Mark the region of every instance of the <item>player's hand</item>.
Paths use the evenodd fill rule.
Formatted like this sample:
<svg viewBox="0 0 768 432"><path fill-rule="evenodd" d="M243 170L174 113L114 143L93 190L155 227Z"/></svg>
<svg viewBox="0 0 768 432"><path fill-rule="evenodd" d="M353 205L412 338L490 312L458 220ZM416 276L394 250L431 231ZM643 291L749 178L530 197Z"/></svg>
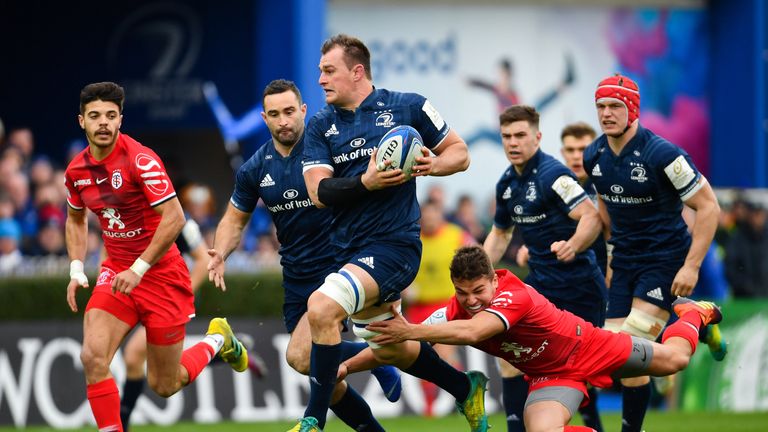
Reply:
<svg viewBox="0 0 768 432"><path fill-rule="evenodd" d="M366 171L362 176L361 180L366 189L371 191L399 185L406 181L405 176L401 169L387 170L385 169L392 164L390 160L385 161L383 166L377 168L376 161L376 154L379 149L375 149L371 155Z"/></svg>
<svg viewBox="0 0 768 432"><path fill-rule="evenodd" d="M337 382L340 382L346 378L348 374L348 369L345 363L341 362L338 368L337 377Z"/></svg>
<svg viewBox="0 0 768 432"><path fill-rule="evenodd" d="M224 258L221 253L214 249L209 249L207 252L210 258L207 268L209 281L213 282L215 286L223 291L226 291L226 285L224 280L225 264Z"/></svg>
<svg viewBox="0 0 768 432"><path fill-rule="evenodd" d="M393 304L391 310L394 316L393 318L385 321L378 321L370 323L366 328L367 330L380 333L381 334L371 339L371 341L380 345L387 345L399 343L409 340L410 333L412 325L397 311L397 306Z"/></svg>
<svg viewBox="0 0 768 432"><path fill-rule="evenodd" d="M569 241L564 241L563 240L552 243L550 248L552 252L556 255L557 259L562 262L569 262L574 260L576 256L576 250Z"/></svg>
<svg viewBox="0 0 768 432"><path fill-rule="evenodd" d="M88 288L89 284L87 278L81 279L72 278L69 283L67 287L67 302L72 312L78 312L78 309L76 301L76 292L79 287Z"/></svg>
<svg viewBox="0 0 768 432"><path fill-rule="evenodd" d="M516 254L516 262L519 267L527 267L527 265L529 258L529 251L527 247L528 246L522 245L518 250Z"/></svg>
<svg viewBox="0 0 768 432"><path fill-rule="evenodd" d="M129 295L132 290L138 285L141 280L141 276L140 276L130 269L128 269L119 273L113 280L111 286L113 294L114 293L120 292L124 294Z"/></svg>
<svg viewBox="0 0 768 432"><path fill-rule="evenodd" d="M431 156L430 151L425 147L421 147L422 156L416 157L415 160L417 164L413 166L412 171L412 177L425 176L435 173L435 163L437 159Z"/></svg>
<svg viewBox="0 0 768 432"><path fill-rule="evenodd" d="M672 284L671 291L672 294L678 296L689 296L693 291L698 279L698 269L689 265L684 265L678 272L675 277Z"/></svg>

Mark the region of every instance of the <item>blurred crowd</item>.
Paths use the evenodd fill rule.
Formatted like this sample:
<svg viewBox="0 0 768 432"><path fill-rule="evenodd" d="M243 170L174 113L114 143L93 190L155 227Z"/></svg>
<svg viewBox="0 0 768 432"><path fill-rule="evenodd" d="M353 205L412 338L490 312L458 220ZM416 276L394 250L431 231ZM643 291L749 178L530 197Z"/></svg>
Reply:
<svg viewBox="0 0 768 432"><path fill-rule="evenodd" d="M0 120L0 275L66 274L69 265L64 238L66 215L66 189L64 185L64 169L69 160L85 147L85 141L76 141L70 145L66 161L57 161L36 152L33 131L24 127L5 131ZM768 297L768 190L717 190L722 210L720 224L710 255L702 268L701 283L711 285L706 291L734 297ZM231 272L257 272L279 269L278 241L267 209L261 204L255 211L239 249L230 256L226 264ZM436 203L442 210L446 220L460 226L481 244L493 224L494 202L491 191L482 196L461 195L452 208L447 204L445 190L438 184L432 184L420 201ZM200 183L176 184L179 197L187 216L198 223L208 244L212 244L216 226L223 211L209 186ZM101 256L100 228L95 215L91 214L89 221L88 255L85 268L96 271ZM503 261L506 266L514 268L516 254L523 242L515 234Z"/></svg>

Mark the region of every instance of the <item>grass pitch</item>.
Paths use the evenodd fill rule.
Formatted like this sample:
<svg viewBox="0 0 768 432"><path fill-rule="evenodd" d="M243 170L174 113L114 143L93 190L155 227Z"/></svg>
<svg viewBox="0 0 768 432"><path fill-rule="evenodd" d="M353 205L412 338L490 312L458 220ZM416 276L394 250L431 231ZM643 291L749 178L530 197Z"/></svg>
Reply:
<svg viewBox="0 0 768 432"><path fill-rule="evenodd" d="M768 432L768 412L740 414L710 412L692 413L649 411L644 426L645 430L656 432ZM228 423L206 424L182 423L172 426L133 426L130 432L240 432L269 431L284 432L293 426L296 422L269 422L267 423ZM468 428L464 419L456 414L442 418L404 417L380 420L387 431L428 432L466 432ZM620 428L620 417L618 413L611 413L601 415L606 432L618 432ZM506 432L506 425L503 415L498 414L490 416L490 422L495 432ZM332 420L326 425L325 432L336 432L349 431L350 429L337 420ZM24 430L31 432L48 432L56 429L44 427L30 427ZM8 427L0 427L0 432L10 432L20 430ZM84 428L69 431L86 431L91 432L96 429ZM573 424L580 424L577 419Z"/></svg>

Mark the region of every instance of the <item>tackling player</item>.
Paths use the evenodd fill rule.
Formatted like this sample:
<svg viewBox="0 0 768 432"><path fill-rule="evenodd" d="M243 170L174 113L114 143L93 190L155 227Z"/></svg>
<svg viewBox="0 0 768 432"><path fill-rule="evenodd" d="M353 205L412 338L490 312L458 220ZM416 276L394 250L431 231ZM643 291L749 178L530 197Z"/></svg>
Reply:
<svg viewBox="0 0 768 432"><path fill-rule="evenodd" d="M324 91L328 105L310 120L305 141L303 168L309 197L319 206L333 207L331 242L338 249L341 268L327 276L323 285L310 296L308 314L312 340L310 371L310 400L303 419L291 430L305 432L322 430L342 355L338 326L351 315L355 334L367 340L383 363L395 365L407 373L432 382L454 395L474 431L487 430L487 422L483 399L487 378L479 372L461 373L439 358L430 345L411 342L383 348L369 341L376 334L364 330L367 323L393 316L389 306L400 304L400 293L414 280L421 256L415 181L406 182L402 169L376 171L375 149L382 137L392 128L399 125L410 125L420 133L424 141L423 156L417 158L414 176L443 176L465 170L470 163L466 144L445 122L435 108L421 95L373 88L369 50L360 39L341 34L329 38L321 48L319 83ZM438 156L429 157L429 148Z"/></svg>
<svg viewBox="0 0 768 432"><path fill-rule="evenodd" d="M602 228L598 211L572 172L556 159L540 150L539 113L531 106L515 105L506 109L500 116L501 137L506 155L511 165L502 175L496 186L496 210L493 226L483 245L494 264L498 262L508 247L515 227L519 228L529 253L528 265L531 269L525 282L534 287L558 308L568 311L599 327L604 324L607 293L603 274L598 267L594 254L589 248ZM506 362L500 362L503 385L504 402L509 432L523 431L523 411L528 385L519 371ZM589 398L590 404L581 411L586 423L598 431L602 431L593 391Z"/></svg>
<svg viewBox="0 0 768 432"><path fill-rule="evenodd" d="M174 242L186 221L173 187L160 160L153 151L120 132L124 94L123 87L110 82L88 84L81 90L79 123L90 145L72 160L65 173L68 209L66 225L66 244L71 261L67 300L72 312L77 312L75 293L78 288L90 286L81 263L85 256L87 234L86 207L98 216L107 255L85 311L83 343L81 357L87 384L87 396L99 430L122 431L118 389L109 368L112 358L128 332L140 321L147 330L147 378L150 386L159 396L168 397L193 381L214 356L219 355L238 372L247 368L247 352L224 319L214 318L203 341L182 352L186 323L195 315L189 272Z"/></svg>
<svg viewBox="0 0 768 432"><path fill-rule="evenodd" d="M650 340L656 339L669 319L672 303L677 296L690 296L698 279L699 269L713 238L718 223L719 207L712 188L694 165L686 152L641 126L639 122L640 94L638 86L630 78L616 74L601 81L595 93L595 103L602 134L584 152L584 168L598 191L600 210L605 226L610 227L608 280L610 285L606 329L624 332ZM624 380L622 432L640 431L650 396L650 379L646 376ZM697 212L690 235L681 214L683 203ZM709 340L708 344L716 359L722 359L726 344L721 340ZM713 337L720 336L719 330L707 333Z"/></svg>
<svg viewBox="0 0 768 432"><path fill-rule="evenodd" d="M395 311L395 319L368 324L368 329L382 334L373 340L380 344L399 343L404 340L417 340L448 344L469 345L505 360L524 372L530 383L530 391L525 406L525 425L527 431L593 431L587 426L567 426L577 408L588 399L586 384L609 388L614 378L647 375L661 376L675 373L685 368L697 346L699 332L705 325L718 323L723 318L718 307L708 302L697 302L681 297L672 306L680 319L666 330L661 344L623 333L615 333L598 328L569 312L558 309L535 289L523 283L507 270L494 270L486 253L479 246L460 248L451 264L451 277L457 293L448 307L435 312L424 324L410 324ZM347 362L348 370L360 370L373 356L366 352Z"/></svg>

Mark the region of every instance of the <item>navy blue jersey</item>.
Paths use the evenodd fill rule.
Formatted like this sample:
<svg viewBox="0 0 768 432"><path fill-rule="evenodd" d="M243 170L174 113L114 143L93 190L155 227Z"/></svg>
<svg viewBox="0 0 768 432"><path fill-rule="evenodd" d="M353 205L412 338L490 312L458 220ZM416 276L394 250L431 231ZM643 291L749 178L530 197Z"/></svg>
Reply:
<svg viewBox="0 0 768 432"><path fill-rule="evenodd" d="M574 284L574 282L592 280L599 273L593 252L589 249L577 255L573 261L567 263L559 261L550 249L552 243L571 238L578 223L567 215L588 197L570 170L557 160L539 150L528 162L522 174L518 175L512 165L506 170L496 186L496 211L493 225L504 230L517 226L529 251L530 278L536 281L534 287L545 295L560 298L575 298L587 293L592 296L599 295L591 284ZM566 286L574 289L562 290Z"/></svg>
<svg viewBox="0 0 768 432"><path fill-rule="evenodd" d="M371 155L381 139L392 127L409 124L419 132L428 148L435 149L447 135L450 129L439 114L425 98L417 94L394 92L382 89L375 89L354 112L328 105L309 121L303 161L305 171L317 167L332 169L334 177L354 177L365 173ZM334 207L333 243L344 249L356 250L372 242L383 241L395 235L405 235L418 237L420 212L416 196L416 186L414 181L409 181L401 185L372 192L356 202Z"/></svg>
<svg viewBox="0 0 768 432"><path fill-rule="evenodd" d="M598 191L607 208L611 221L611 243L615 247L613 252L614 258L637 259L664 259L686 254L692 240L681 214L683 202L695 194L703 184L703 179L686 152L640 125L636 134L625 146L619 155L614 154L608 144L606 136L602 135L586 148L584 155L584 167Z"/></svg>
<svg viewBox="0 0 768 432"><path fill-rule="evenodd" d="M601 230L594 242L590 247L590 248L595 254L598 266L604 275L605 275L607 268L607 250L604 236ZM582 185L582 187L594 205L599 211L598 196L597 190L592 182L588 178Z"/></svg>
<svg viewBox="0 0 768 432"><path fill-rule="evenodd" d="M261 197L269 211L276 228L277 236L281 246L279 251L284 274L292 278L301 279L327 273L335 262L335 250L328 245L332 218L332 212L328 209L319 209L312 202L306 189L301 167L301 157L304 145L304 136L295 146L288 157L284 157L277 152L271 140L259 148L249 160L239 168L236 177L235 189L230 200L234 207L244 212L252 213Z"/></svg>

